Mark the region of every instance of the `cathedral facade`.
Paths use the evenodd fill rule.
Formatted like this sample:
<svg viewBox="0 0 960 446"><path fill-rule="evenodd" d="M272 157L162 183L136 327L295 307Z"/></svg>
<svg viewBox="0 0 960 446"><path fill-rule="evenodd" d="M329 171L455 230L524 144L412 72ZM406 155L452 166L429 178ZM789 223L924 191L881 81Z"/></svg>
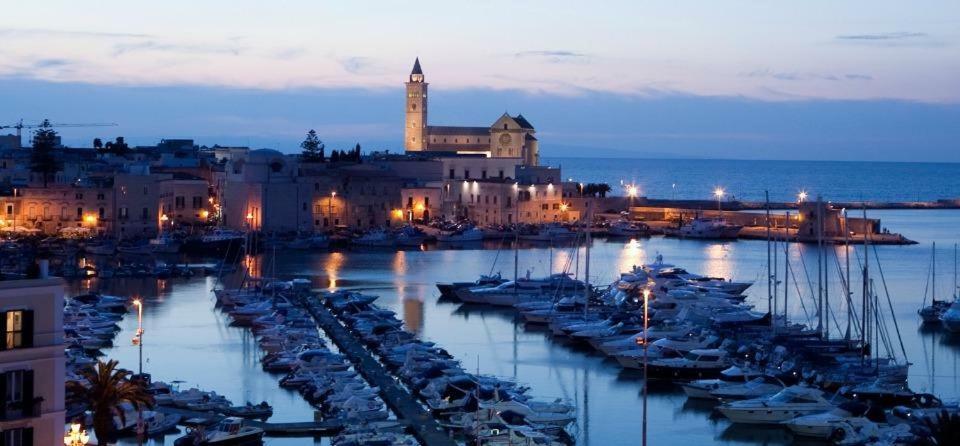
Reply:
<svg viewBox="0 0 960 446"><path fill-rule="evenodd" d="M430 152L481 155L491 158L512 158L517 160L517 164L535 166L539 164L539 149L533 125L520 114L514 116L504 113L489 127L433 126L428 124L428 85L423 74L419 60L417 59L406 83L406 114L404 138L405 150L410 153Z"/></svg>

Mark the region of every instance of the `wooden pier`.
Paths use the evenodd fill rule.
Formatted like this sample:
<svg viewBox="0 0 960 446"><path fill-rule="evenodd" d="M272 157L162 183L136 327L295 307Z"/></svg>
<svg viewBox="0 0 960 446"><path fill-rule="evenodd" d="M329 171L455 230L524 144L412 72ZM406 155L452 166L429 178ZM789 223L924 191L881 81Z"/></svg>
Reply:
<svg viewBox="0 0 960 446"><path fill-rule="evenodd" d="M437 422L429 412L375 359L371 355L355 336L350 333L334 316L329 310L321 305L305 305L317 323L337 346L343 354L350 358L358 372L362 374L371 384L379 387L381 397L408 426L419 441L426 446L453 446L457 444Z"/></svg>

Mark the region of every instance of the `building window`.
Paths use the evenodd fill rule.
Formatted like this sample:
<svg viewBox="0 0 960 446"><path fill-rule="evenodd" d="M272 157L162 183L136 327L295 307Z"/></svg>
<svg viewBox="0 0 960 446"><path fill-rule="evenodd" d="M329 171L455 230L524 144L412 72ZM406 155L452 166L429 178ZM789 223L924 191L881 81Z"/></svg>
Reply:
<svg viewBox="0 0 960 446"><path fill-rule="evenodd" d="M470 171L467 169L465 169L464 172L464 178L466 179L470 179Z"/></svg>
<svg viewBox="0 0 960 446"><path fill-rule="evenodd" d="M181 196L177 196L176 198L175 196L175 205L176 209L183 209L185 206L185 197Z"/></svg>
<svg viewBox="0 0 960 446"><path fill-rule="evenodd" d="M203 205L203 197L198 196L194 196L192 199L192 205L193 209L201 209Z"/></svg>
<svg viewBox="0 0 960 446"><path fill-rule="evenodd" d="M499 178L503 179L504 177L504 172L505 171L501 170L499 172Z"/></svg>
<svg viewBox="0 0 960 446"><path fill-rule="evenodd" d="M32 338L33 312L29 310L14 310L3 313L3 323L2 325L4 341L2 347L7 350L32 346Z"/></svg>
<svg viewBox="0 0 960 446"><path fill-rule="evenodd" d="M482 170L481 175L481 179L486 179L487 177L487 172L486 170Z"/></svg>
<svg viewBox="0 0 960 446"><path fill-rule="evenodd" d="M120 209L119 207L118 217L121 218L128 218L129 213L129 209L126 207L121 207Z"/></svg>
<svg viewBox="0 0 960 446"><path fill-rule="evenodd" d="M2 444L6 446L31 446L33 443L33 428L26 427L24 428L16 428L4 430L0 435L2 435Z"/></svg>
<svg viewBox="0 0 960 446"><path fill-rule="evenodd" d="M454 179L455 177L455 169L451 169L453 168L449 169L449 179Z"/></svg>
<svg viewBox="0 0 960 446"><path fill-rule="evenodd" d="M97 200L104 200L105 198L105 194L101 192L97 194Z"/></svg>
<svg viewBox="0 0 960 446"><path fill-rule="evenodd" d="M81 193L76 193L75 195L75 199L80 200L84 199L83 198L83 194Z"/></svg>
<svg viewBox="0 0 960 446"><path fill-rule="evenodd" d="M426 196L424 198L424 207L429 208L429 198L430 197Z"/></svg>
<svg viewBox="0 0 960 446"><path fill-rule="evenodd" d="M7 204L6 207L6 213L8 216L13 215L14 211L14 205L12 204Z"/></svg>
<svg viewBox="0 0 960 446"><path fill-rule="evenodd" d="M98 211L99 217L101 220L105 218L105 209L104 207L100 207Z"/></svg>
<svg viewBox="0 0 960 446"><path fill-rule="evenodd" d="M76 216L77 219L82 219L83 210L82 207L78 207L77 209Z"/></svg>

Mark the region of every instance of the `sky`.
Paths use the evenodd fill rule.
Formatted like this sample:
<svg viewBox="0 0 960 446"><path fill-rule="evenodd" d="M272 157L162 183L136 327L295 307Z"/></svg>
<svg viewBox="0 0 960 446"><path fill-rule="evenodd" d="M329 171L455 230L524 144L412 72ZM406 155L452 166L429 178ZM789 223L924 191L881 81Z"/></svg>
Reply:
<svg viewBox="0 0 960 446"><path fill-rule="evenodd" d="M49 118L66 123L117 122L118 127L62 129L67 144L86 145L92 137L124 136L135 143L148 144L160 138L189 137L205 144L247 144L293 152L306 130L314 127L330 145L363 144L365 148L402 149L403 85L415 57L419 56L431 89L431 124L489 125L503 112L524 113L536 126L545 156L593 156L767 159L853 159L960 162L960 2L953 0L884 1L615 1L595 2L541 1L391 1L375 2L171 0L151 3L103 0L96 2L52 1L22 3L0 16L0 124Z"/></svg>

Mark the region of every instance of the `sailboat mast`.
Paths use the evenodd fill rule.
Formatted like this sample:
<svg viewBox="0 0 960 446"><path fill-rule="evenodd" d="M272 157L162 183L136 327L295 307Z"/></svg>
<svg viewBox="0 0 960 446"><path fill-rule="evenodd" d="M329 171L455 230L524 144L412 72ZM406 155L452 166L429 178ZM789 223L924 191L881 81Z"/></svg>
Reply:
<svg viewBox="0 0 960 446"><path fill-rule="evenodd" d="M768 191L765 191L765 202L766 224L766 236L767 272L768 312L771 316L770 322L772 326L774 320L772 311L773 291L773 274L771 270L771 233L770 214L769 195Z"/></svg>
<svg viewBox="0 0 960 446"><path fill-rule="evenodd" d="M936 242L932 242L932 266L931 275L932 301L935 305L936 301Z"/></svg>
<svg viewBox="0 0 960 446"><path fill-rule="evenodd" d="M592 220L591 210L592 212L592 203L588 203L587 208L587 215L585 227L585 255L584 259L585 263L584 274L584 282L585 286L584 293L584 314L586 315L589 309L590 289L589 275L590 261L590 256L591 234L590 228Z"/></svg>
<svg viewBox="0 0 960 446"><path fill-rule="evenodd" d="M845 257L845 263L846 287L845 292L846 296L847 318L847 325L846 329L845 340L849 342L851 338L851 326L853 322L852 299L852 293L850 271L850 252L849 235L847 211L844 208L843 213L843 227L844 235Z"/></svg>
<svg viewBox="0 0 960 446"><path fill-rule="evenodd" d="M824 320L823 303L823 282L822 278L823 274L823 260L822 207L822 200L818 194L817 203L817 218L816 222L817 228L817 244L818 248L817 252L818 274L817 278L818 286L818 294L817 307L818 319L817 332L823 338L823 324Z"/></svg>
<svg viewBox="0 0 960 446"><path fill-rule="evenodd" d="M862 317L861 350L861 358L870 352L867 347L870 340L869 327L869 318L870 306L868 305L870 288L869 277L869 233L870 229L867 227L868 223L866 219L866 209L864 204L863 210L864 252L864 261L862 273Z"/></svg>
<svg viewBox="0 0 960 446"><path fill-rule="evenodd" d="M786 231L784 237L784 283L783 306L784 324L786 327L788 320L788 304L789 282L789 249L790 245L789 240L790 218L790 214L789 210L786 214L786 225L785 223Z"/></svg>

